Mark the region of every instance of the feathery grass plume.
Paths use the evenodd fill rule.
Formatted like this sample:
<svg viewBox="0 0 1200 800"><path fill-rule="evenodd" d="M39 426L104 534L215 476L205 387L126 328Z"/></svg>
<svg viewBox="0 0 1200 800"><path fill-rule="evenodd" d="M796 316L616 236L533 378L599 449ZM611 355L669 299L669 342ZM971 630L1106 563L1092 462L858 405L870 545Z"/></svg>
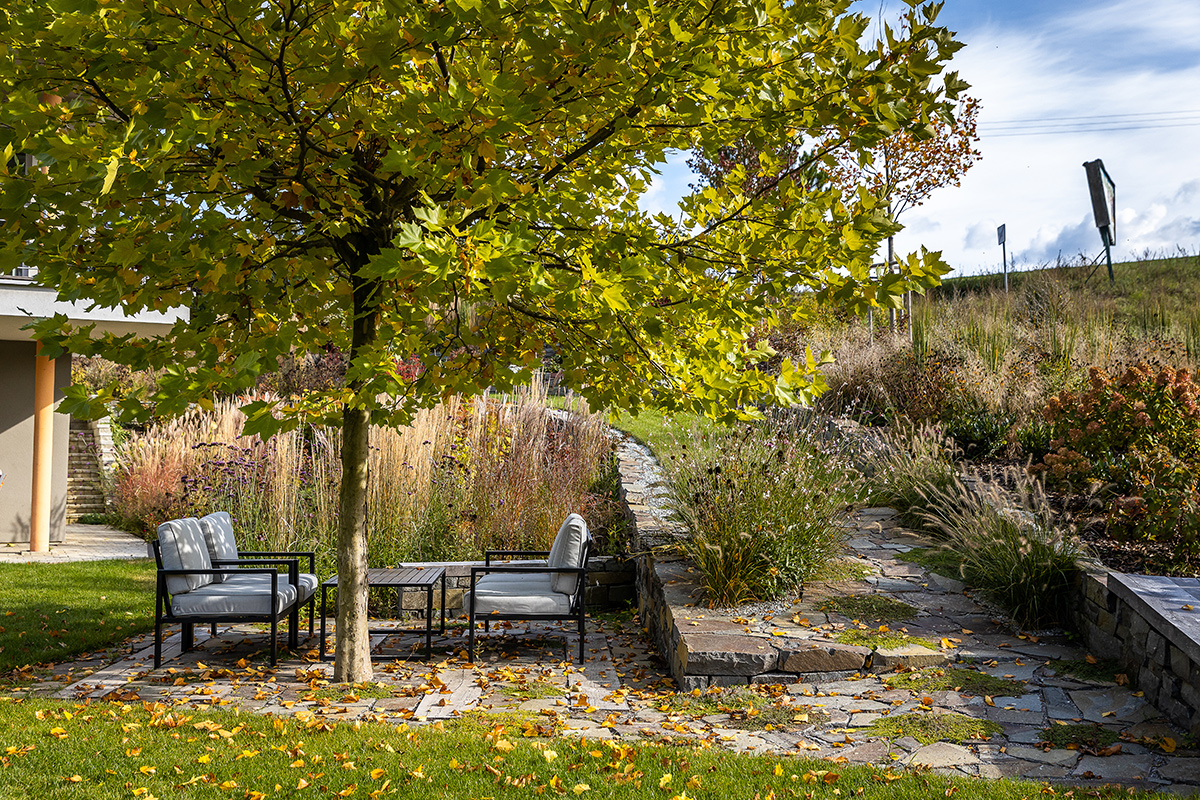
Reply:
<svg viewBox="0 0 1200 800"><path fill-rule="evenodd" d="M926 493L951 486L956 479L954 463L957 453L954 442L945 436L940 426L932 423L898 423L882 435L882 445L866 453L865 471L872 476L871 502L892 507L901 513L902 520L909 525L919 524L918 510Z"/></svg>
<svg viewBox="0 0 1200 800"><path fill-rule="evenodd" d="M959 477L944 487L928 487L920 493L919 513L926 529L937 532L947 548L961 559L961 578L1006 609L1018 625L1033 628L1066 622L1069 609L1071 585L1079 569L1077 562L1086 549L1073 530L1059 523L1051 510L1042 484L1022 469L1009 468L998 482L976 480L969 486ZM1000 482L1013 488L1005 490Z"/></svg>
<svg viewBox="0 0 1200 800"><path fill-rule="evenodd" d="M540 384L508 398L482 397L467 402L454 395L438 406L421 411L405 429L373 428L370 433L369 502L370 566L381 566L405 561L477 558L485 548L547 549L562 519L573 510L583 514L593 529L602 532L619 516L615 499L597 496L594 488L608 478L613 458L606 421L571 398L572 413L554 412ZM126 527L148 536L166 519L224 509L231 513L242 549L315 550L325 572L335 563L338 488L341 476L340 441L323 428L307 427L279 434L266 442L239 434L245 419L232 399L130 436L120 445L115 511Z"/></svg>

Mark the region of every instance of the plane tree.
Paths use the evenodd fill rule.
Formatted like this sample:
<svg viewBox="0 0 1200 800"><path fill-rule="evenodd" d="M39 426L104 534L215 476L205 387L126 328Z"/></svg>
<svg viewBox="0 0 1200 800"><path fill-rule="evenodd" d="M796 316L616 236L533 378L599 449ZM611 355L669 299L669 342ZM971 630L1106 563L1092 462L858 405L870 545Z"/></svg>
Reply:
<svg viewBox="0 0 1200 800"><path fill-rule="evenodd" d="M188 307L190 315L160 337L96 336L57 317L34 325L45 354L99 354L134 368L159 370L158 387L146 397L71 388L61 410L98 416L109 406L128 420L176 414L219 395L244 395L283 358L337 350L347 358L341 382L294 397L248 399L246 431L264 436L305 423L340 426L343 459L339 509L336 680L357 682L370 677L366 607L368 426L400 425L449 394L509 388L530 378L549 346L561 356L564 382L599 407L697 412L724 419L753 414L757 404L805 402L814 390L814 363L786 363L776 376L749 368L767 355L747 334L773 316L769 298L806 288L825 302L857 307L875 294L869 260L889 228L885 199L864 189L846 193L780 173L767 195L696 190L682 200L678 217L647 213L638 205L667 154L741 139L776 140L798 130L854 152L941 115L964 87L944 66L959 46L936 21L936 6L914 6L903 32L881 47L863 46L867 21L841 0L752 3L747 0L531 0L11 0L0 11L0 150L32 155L33 168L3 167L0 201L0 272L18 263L34 264L62 297L137 310ZM904 286L933 284L945 265L927 255L907 262Z"/></svg>

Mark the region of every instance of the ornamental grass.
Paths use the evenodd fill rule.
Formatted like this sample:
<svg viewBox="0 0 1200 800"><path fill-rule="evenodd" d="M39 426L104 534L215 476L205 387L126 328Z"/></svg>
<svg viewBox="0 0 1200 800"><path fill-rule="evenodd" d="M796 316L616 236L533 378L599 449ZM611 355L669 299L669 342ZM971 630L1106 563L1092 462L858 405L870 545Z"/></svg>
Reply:
<svg viewBox="0 0 1200 800"><path fill-rule="evenodd" d="M618 513L615 499L599 489L615 467L606 422L580 405L564 415L549 408L544 390L538 384L509 398L482 397L471 400L455 397L420 413L406 428L372 428L370 442L368 523L371 566L418 560L478 559L485 548L547 549L562 519L573 510L583 514L595 532L611 525ZM308 426L264 440L240 434L244 417L233 400L216 402L212 411L195 410L180 419L162 422L121 442L115 486L115 512L122 526L152 538L156 525L170 518L228 510L243 549L314 550L325 568L334 563L341 463L338 431Z"/></svg>

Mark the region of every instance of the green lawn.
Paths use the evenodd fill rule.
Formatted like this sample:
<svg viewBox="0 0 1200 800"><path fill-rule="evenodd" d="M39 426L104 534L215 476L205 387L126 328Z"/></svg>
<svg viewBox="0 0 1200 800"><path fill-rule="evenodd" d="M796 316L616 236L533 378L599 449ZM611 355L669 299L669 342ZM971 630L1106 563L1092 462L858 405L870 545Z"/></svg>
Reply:
<svg viewBox="0 0 1200 800"><path fill-rule="evenodd" d="M657 410L645 410L636 416L623 412L610 412L610 425L627 433L648 446L662 462L669 459L672 454L679 452L680 444L686 442L690 447L695 442L704 442L712 434L727 430L725 425L695 414L683 414L668 416Z"/></svg>
<svg viewBox="0 0 1200 800"><path fill-rule="evenodd" d="M0 564L0 676L27 665L61 662L82 653L107 647L132 635L152 629L155 592L155 567L151 560L53 563Z"/></svg>
<svg viewBox="0 0 1200 800"><path fill-rule="evenodd" d="M51 798L225 798L326 797L469 798L582 797L678 800L682 798L786 798L896 800L953 796L957 799L1015 800L1065 791L1027 782L956 779L893 768L850 767L823 761L735 754L723 750L527 737L518 722L498 716L417 728L365 722L361 726L174 707L99 703L88 705L28 700L18 703L0 700L0 799ZM1088 789L1088 797L1130 797L1126 790Z"/></svg>

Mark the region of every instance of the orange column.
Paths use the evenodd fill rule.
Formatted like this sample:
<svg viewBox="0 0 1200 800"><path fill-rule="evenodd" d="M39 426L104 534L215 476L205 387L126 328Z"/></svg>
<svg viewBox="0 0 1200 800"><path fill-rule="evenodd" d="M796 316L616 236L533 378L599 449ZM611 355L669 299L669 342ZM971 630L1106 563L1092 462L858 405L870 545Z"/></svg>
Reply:
<svg viewBox="0 0 1200 800"><path fill-rule="evenodd" d="M54 388L55 363L53 359L41 355L42 345L38 341L35 371L34 404L34 426L30 548L30 552L49 552L52 493Z"/></svg>

